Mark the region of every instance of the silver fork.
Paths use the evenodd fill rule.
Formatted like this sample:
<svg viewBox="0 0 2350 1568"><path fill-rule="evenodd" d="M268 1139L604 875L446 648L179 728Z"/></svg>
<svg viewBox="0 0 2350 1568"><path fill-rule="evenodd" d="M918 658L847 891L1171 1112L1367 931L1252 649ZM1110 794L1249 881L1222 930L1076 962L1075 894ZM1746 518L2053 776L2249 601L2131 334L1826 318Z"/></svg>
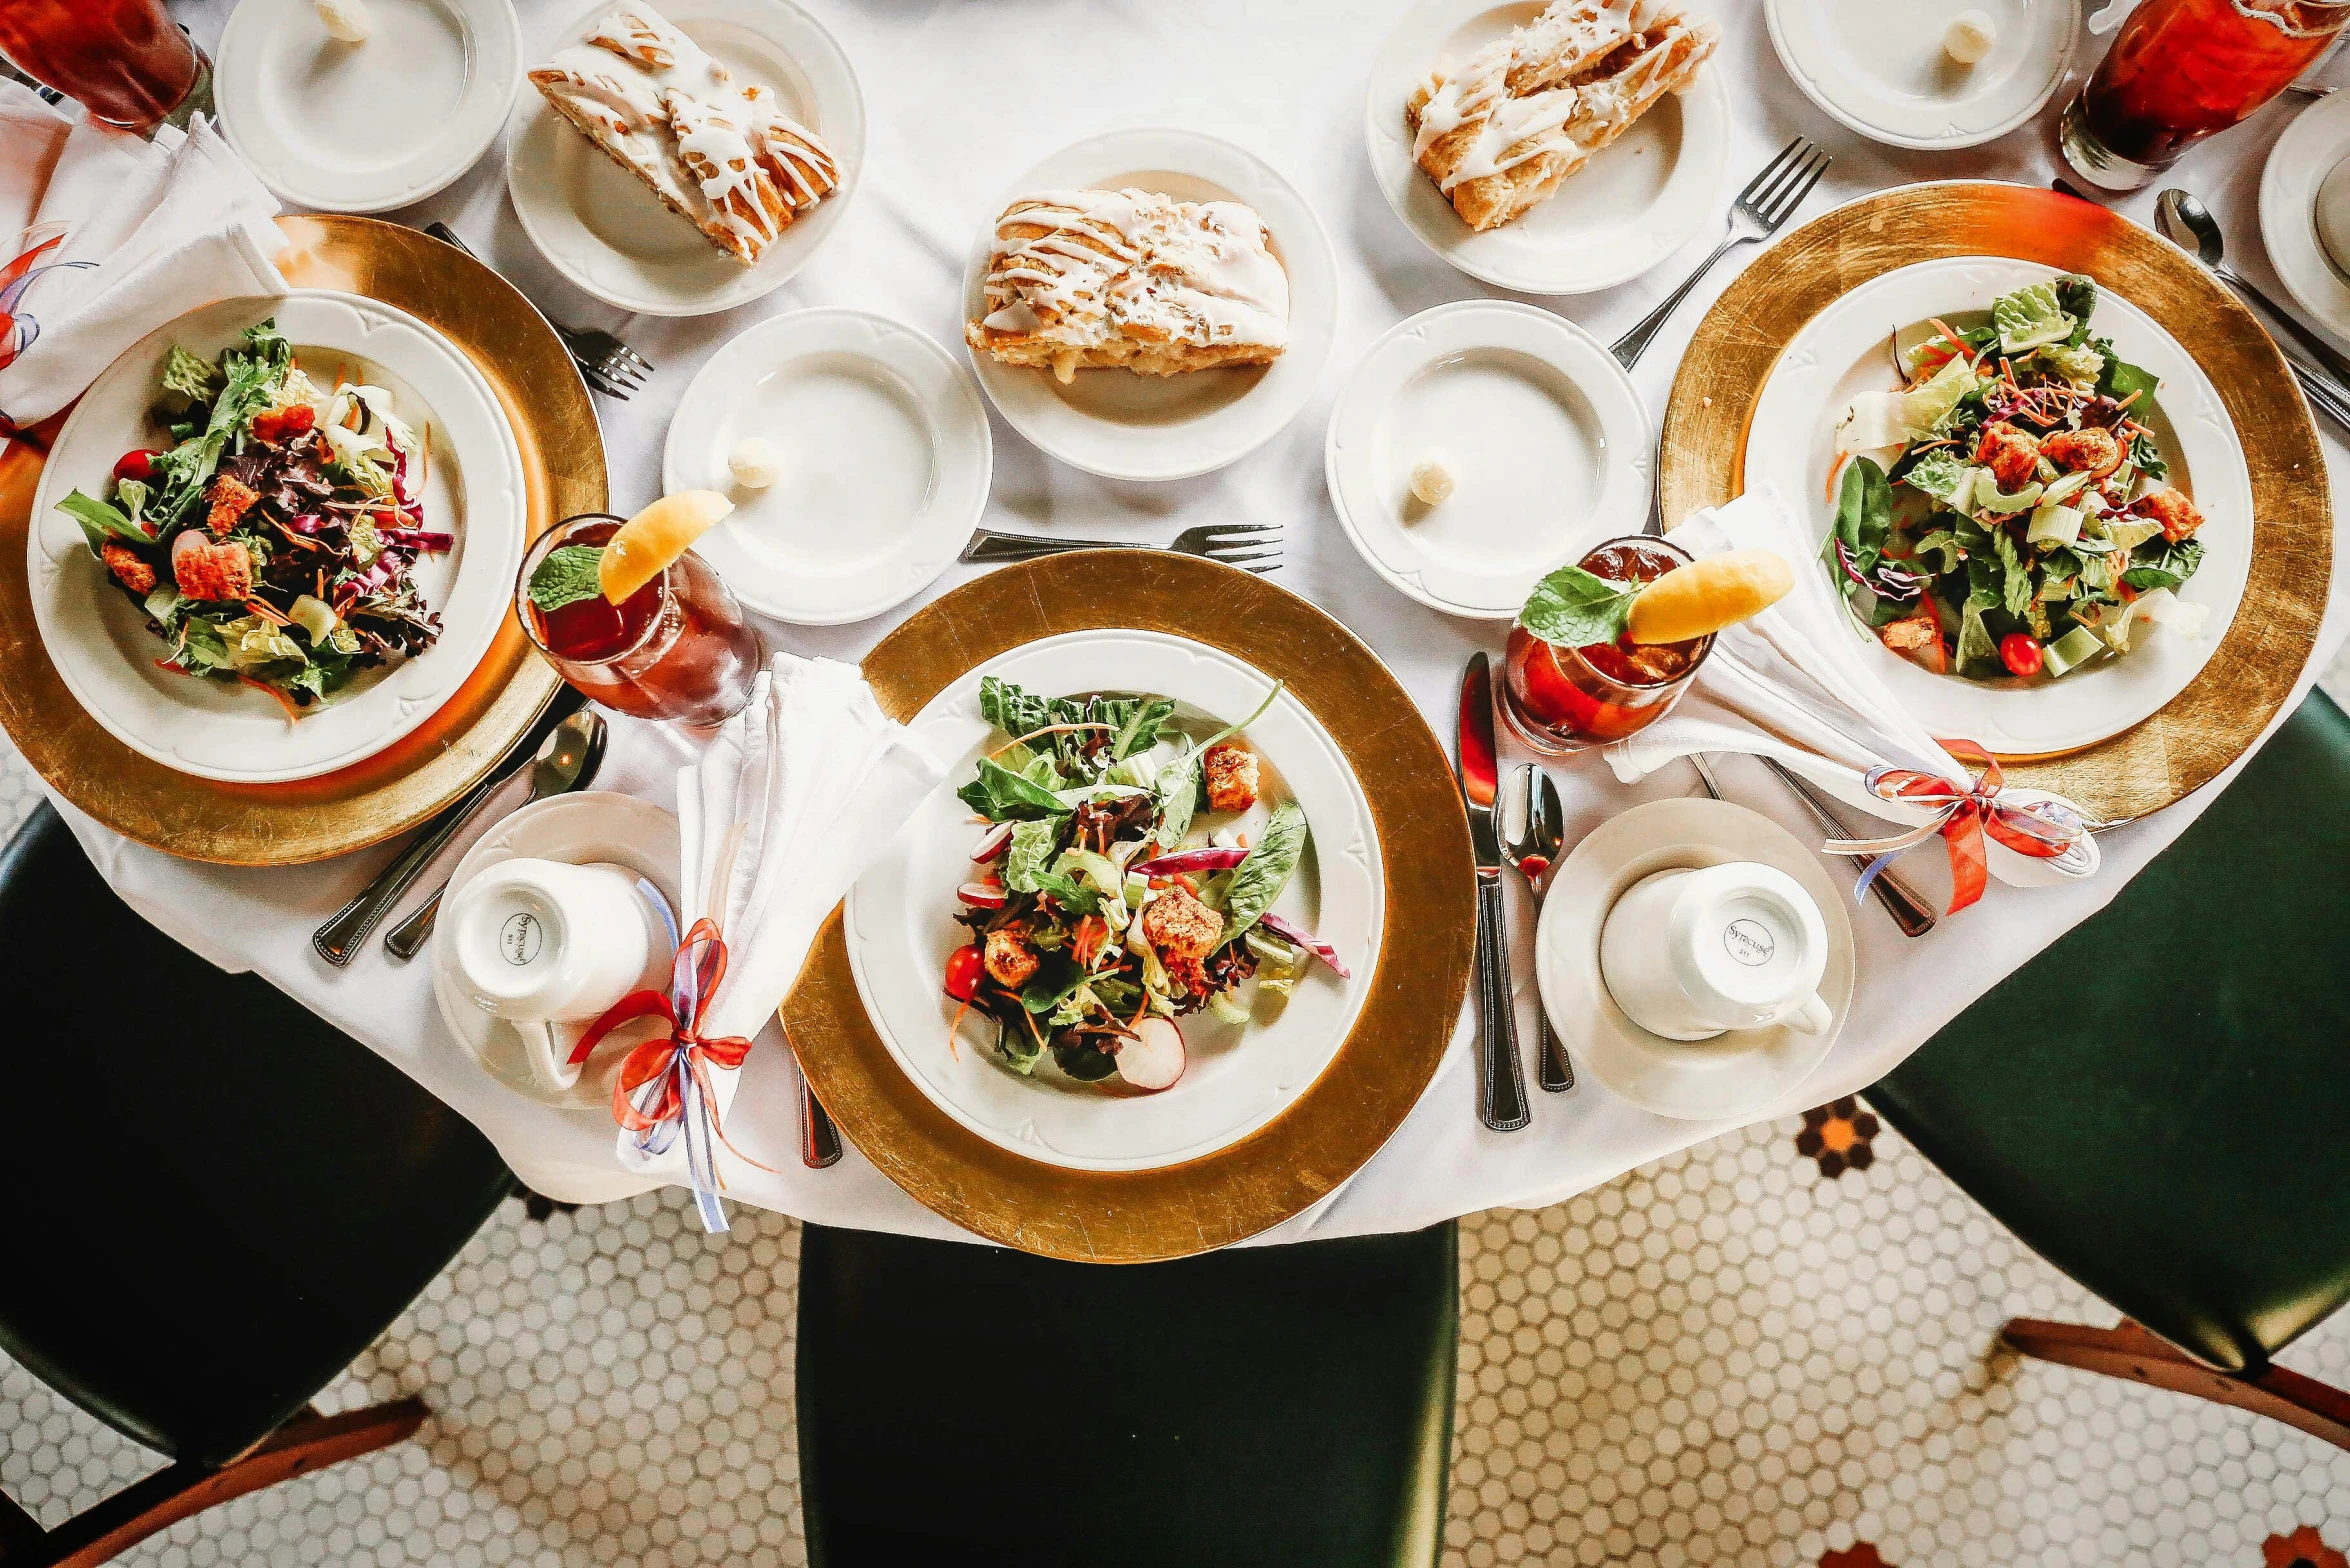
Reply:
<svg viewBox="0 0 2350 1568"><path fill-rule="evenodd" d="M1777 231L1810 193L1832 161L1832 156L1799 135L1748 184L1733 206L1729 231L1721 245L1664 301L1612 347L1615 356L1628 370L1638 361L1650 341L1696 284L1736 245L1765 239Z"/></svg>
<svg viewBox="0 0 2350 1568"><path fill-rule="evenodd" d="M1281 525L1211 524L1188 527L1166 546L1115 540L1063 539L979 529L958 557L965 563L1024 561L1067 552L1101 549L1157 549L1187 554L1262 574L1281 567Z"/></svg>
<svg viewBox="0 0 2350 1568"><path fill-rule="evenodd" d="M1564 845L1563 806L1556 786L1545 771L1529 763L1518 768L1501 805L1502 847L1506 859L1524 878L1538 911L1545 891L1545 877ZM1573 1068L1549 1021L1547 1010L1538 1002L1539 1038L1537 1081L1545 1092L1562 1093L1574 1086ZM1510 806L1512 799L1520 803L1514 811Z"/></svg>
<svg viewBox="0 0 2350 1568"><path fill-rule="evenodd" d="M586 382L595 390L616 400L627 400L654 367L608 330L575 328L547 317L548 323L570 351ZM428 223L425 232L469 255L481 260L445 222Z"/></svg>

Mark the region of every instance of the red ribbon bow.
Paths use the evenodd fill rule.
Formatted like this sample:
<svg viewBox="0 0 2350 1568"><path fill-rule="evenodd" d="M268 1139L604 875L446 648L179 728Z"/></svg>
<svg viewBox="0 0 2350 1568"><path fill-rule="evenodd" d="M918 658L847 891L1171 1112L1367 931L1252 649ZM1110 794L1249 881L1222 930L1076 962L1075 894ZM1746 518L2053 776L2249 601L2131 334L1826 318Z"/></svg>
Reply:
<svg viewBox="0 0 2350 1568"><path fill-rule="evenodd" d="M1896 853L1937 832L1945 839L1951 864L1953 891L1949 912L1954 914L1980 900L1988 886L1986 835L2018 853L2038 858L2057 858L2073 848L2088 829L2071 809L2050 799L2018 803L2001 800L2005 780L1997 758L1972 742L1944 740L1940 743L1960 762L1978 764L1983 770L1962 789L1939 775L1883 766L1870 769L1865 782L1871 792L1884 799L1905 801L1936 813L1936 819L1914 836L1860 848Z"/></svg>

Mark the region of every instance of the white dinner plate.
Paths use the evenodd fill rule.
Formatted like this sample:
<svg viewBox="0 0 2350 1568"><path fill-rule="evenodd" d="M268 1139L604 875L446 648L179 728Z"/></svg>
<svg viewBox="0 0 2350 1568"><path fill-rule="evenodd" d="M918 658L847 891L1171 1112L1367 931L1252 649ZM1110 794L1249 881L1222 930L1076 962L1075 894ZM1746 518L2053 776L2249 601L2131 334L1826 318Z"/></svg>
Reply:
<svg viewBox="0 0 2350 1568"><path fill-rule="evenodd" d="M1649 506L1653 448L1646 415L1628 373L1587 330L1548 311L1513 301L1471 300L1433 308L1391 328L1366 354L1336 401L1326 443L1326 478L1335 509L1350 539L1378 574L1402 593L1447 613L1489 621L1513 618L1538 579L1606 538L1641 532ZM1456 481L1454 494L1432 509L1411 496L1410 473L1423 460L1439 461Z"/></svg>
<svg viewBox="0 0 2350 1568"><path fill-rule="evenodd" d="M1834 119L1872 140L1904 148L1950 150L1974 146L2007 134L2029 121L2051 98L2069 70L2082 20L2080 0L1838 0L1764 0L1770 36L1784 66L1801 90ZM1980 9L1992 18L1996 37L1989 57L1965 67L1947 57L1942 44L1948 22L1964 9Z"/></svg>
<svg viewBox="0 0 2350 1568"><path fill-rule="evenodd" d="M1275 910L1333 943L1354 976L1348 981L1316 962L1279 1012L1261 1006L1264 1021L1242 1029L1198 1013L1181 1021L1190 1059L1183 1077L1167 1091L1147 1096L1070 1083L1044 1064L1029 1078L1005 1068L992 1047L993 1025L974 1017L949 1046L956 1005L940 989L946 960L970 935L956 921L955 889L972 872L968 858L982 831L956 795L994 735L976 708L980 679L990 674L1046 694L1153 693L1177 700L1181 726L1196 738L1254 711L1273 681L1236 658L1187 639L1159 633L1102 629L1065 634L1013 649L957 680L929 703L910 727L947 766L946 778L849 893L845 919L851 963L861 996L890 1054L922 1093L970 1131L1018 1155L1067 1168L1104 1171L1159 1168L1204 1156L1264 1127L1306 1090L1335 1058L1361 1008L1381 950L1385 890L1381 853L1367 798L1335 742L1304 706L1285 693L1245 734L1264 762L1266 781L1297 801L1309 819L1309 848Z"/></svg>
<svg viewBox="0 0 2350 1568"><path fill-rule="evenodd" d="M1469 228L1413 158L1413 133L1406 120L1407 101L1441 55L1463 62L1483 45L1534 18L1540 5L1489 0L1421 0L1392 31L1372 66L1366 102L1365 143L1374 174L1391 207L1413 233L1442 259L1469 275L1511 290L1544 295L1582 294L1628 282L1668 258L1718 214L1730 147L1731 116L1721 61L1710 61L1684 93L1667 96L1551 196L1508 224L1480 233Z"/></svg>
<svg viewBox="0 0 2350 1568"><path fill-rule="evenodd" d="M2318 234L2315 215L2318 190L2328 175L2350 155L2350 95L2338 93L2320 100L2298 115L2279 138L2266 164L2260 187L2259 210L2262 234L2270 259L2290 294L2309 314L2338 337L2350 341L2350 277L2332 261Z"/></svg>
<svg viewBox="0 0 2350 1568"><path fill-rule="evenodd" d="M1014 428L1045 452L1088 472L1123 480L1172 480L1221 468L1260 446L1289 423L1309 400L1333 345L1337 312L1335 255L1320 221L1295 186L1256 156L1228 142L1201 133L1170 129L1134 129L1094 136L1053 154L1011 184L983 216L966 268L965 321L982 319L996 218L1015 200L1047 190L1134 187L1182 201L1236 200L1261 216L1290 283L1290 335L1287 349L1271 366L1231 366L1166 377L1143 376L1121 369L1084 369L1065 387L1046 369L1005 365L977 350L970 355L990 399Z"/></svg>
<svg viewBox="0 0 2350 1568"><path fill-rule="evenodd" d="M1745 807L1705 798L1652 801L1615 816L1585 837L1553 871L1536 936L1537 981L1547 1018L1577 1065L1591 1078L1640 1109L1690 1121L1738 1117L1765 1110L1795 1090L1825 1059L1850 1014L1857 960L1846 894L1812 851L1770 820ZM1831 1007L1829 1029L1809 1035L1785 1025L1729 1032L1708 1041L1682 1042L1651 1034L1623 1013L1606 990L1598 959L1606 914L1631 886L1660 871L1741 862L1768 864L1795 878L1820 908L1830 947L1818 994Z"/></svg>
<svg viewBox="0 0 2350 1568"><path fill-rule="evenodd" d="M357 44L331 38L309 0L241 0L221 36L215 59L215 98L223 132L238 153L279 197L327 212L374 213L413 204L441 190L474 165L496 140L522 81L522 34L511 0L367 0L373 35Z"/></svg>
<svg viewBox="0 0 2350 1568"><path fill-rule="evenodd" d="M2208 624L2192 639L2163 627L2127 655L2105 658L2059 679L2031 684L1995 683L1935 674L1865 638L1872 666L1903 706L1938 736L1972 740L2001 755L2028 756L2076 751L2120 733L2150 716L2186 688L2225 638L2248 579L2254 532L2252 489L2236 433L2215 388L2188 352L2145 313L2102 285L2091 330L2112 339L2121 357L2152 372L2161 382L2149 424L2170 463L2169 483L2192 494L2208 520L2197 536L2207 545L2201 569L2177 592L2183 601L2209 607ZM1825 540L1835 509L1826 489L1835 463L1834 429L1857 392L1896 386L1886 343L1893 328L1963 311L1987 311L1995 296L2060 274L2046 265L2003 258L1957 257L1915 264L1883 275L1839 298L1797 334L1763 386L1743 455L1745 487L1773 482L1819 539ZM1814 560L1797 569L1823 570Z"/></svg>
<svg viewBox="0 0 2350 1568"><path fill-rule="evenodd" d="M520 452L495 394L472 362L431 327L395 307L349 294L300 290L282 298L221 301L190 312L131 346L101 373L61 430L35 497L26 551L36 623L58 673L91 716L125 745L171 768L220 781L267 783L314 777L357 762L400 739L442 706L478 665L508 610L522 551L527 506ZM251 325L271 316L319 385L330 386L337 371L392 391L396 412L431 441L422 507L426 527L456 534L454 551L422 557L413 573L428 605L442 616L442 635L424 654L359 676L331 702L292 723L271 694L155 668L166 648L91 553L80 527L56 505L75 488L98 496L125 450L169 446L169 437L149 421L161 367L174 343L212 359Z"/></svg>
<svg viewBox="0 0 2350 1568"><path fill-rule="evenodd" d="M792 0L663 0L661 14L730 71L739 85L764 85L776 93L785 112L818 134L837 160L840 187L783 232L749 268L711 243L696 225L667 208L654 191L561 118L534 86L522 95L509 124L506 151L507 190L520 222L552 266L577 287L624 310L664 316L695 316L723 310L763 297L796 274L839 223L862 177L866 126L861 90L846 55L825 27ZM558 48L580 39L613 7L607 1L581 13L556 36Z"/></svg>
<svg viewBox="0 0 2350 1568"><path fill-rule="evenodd" d="M985 511L992 469L992 440L983 404L965 369L931 338L882 316L844 308L816 308L771 317L730 340L695 376L670 424L664 457L664 491L708 488L727 493L737 509L695 546L746 604L785 621L819 625L848 623L874 616L919 592L952 562ZM736 485L726 460L737 443L753 436L771 442L783 455L783 476L766 490Z"/></svg>

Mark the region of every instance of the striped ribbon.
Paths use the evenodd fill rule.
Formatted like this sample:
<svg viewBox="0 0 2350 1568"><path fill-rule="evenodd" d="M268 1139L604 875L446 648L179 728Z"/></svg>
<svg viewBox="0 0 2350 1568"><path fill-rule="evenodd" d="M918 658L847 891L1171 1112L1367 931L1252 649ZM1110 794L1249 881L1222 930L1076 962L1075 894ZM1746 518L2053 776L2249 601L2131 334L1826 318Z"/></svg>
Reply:
<svg viewBox="0 0 2350 1568"><path fill-rule="evenodd" d="M1939 835L1945 842L1951 864L1953 891L1948 913L1955 914L1980 900L1988 886L1987 838L2033 858L2058 858L2079 845L2091 826L2069 803L2045 797L2022 802L2004 798L2005 781L1997 759L1974 742L1944 740L1940 743L1959 762L1980 766L1981 772L1961 785L1931 772L1882 764L1868 770L1863 784L1876 798L1918 806L1932 813L1927 821L1901 834L1873 839L1832 839L1823 846L1828 853L1872 857L1854 892L1857 902L1895 857Z"/></svg>

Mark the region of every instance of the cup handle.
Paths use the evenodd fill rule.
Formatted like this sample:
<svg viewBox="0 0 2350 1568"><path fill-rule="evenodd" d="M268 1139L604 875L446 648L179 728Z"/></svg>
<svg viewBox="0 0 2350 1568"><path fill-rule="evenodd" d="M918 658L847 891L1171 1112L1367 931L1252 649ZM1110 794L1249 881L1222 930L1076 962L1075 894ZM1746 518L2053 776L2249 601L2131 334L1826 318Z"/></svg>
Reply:
<svg viewBox="0 0 2350 1568"><path fill-rule="evenodd" d="M582 1068L567 1061L568 1053L559 1050L551 1025L543 1021L508 1020L522 1041L527 1060L534 1077L549 1091L559 1093L568 1091L578 1082Z"/></svg>
<svg viewBox="0 0 2350 1568"><path fill-rule="evenodd" d="M1834 1021L1832 1011L1818 994L1814 993L1806 998L1800 1006L1785 1021L1789 1027L1803 1034L1818 1034L1826 1031Z"/></svg>

